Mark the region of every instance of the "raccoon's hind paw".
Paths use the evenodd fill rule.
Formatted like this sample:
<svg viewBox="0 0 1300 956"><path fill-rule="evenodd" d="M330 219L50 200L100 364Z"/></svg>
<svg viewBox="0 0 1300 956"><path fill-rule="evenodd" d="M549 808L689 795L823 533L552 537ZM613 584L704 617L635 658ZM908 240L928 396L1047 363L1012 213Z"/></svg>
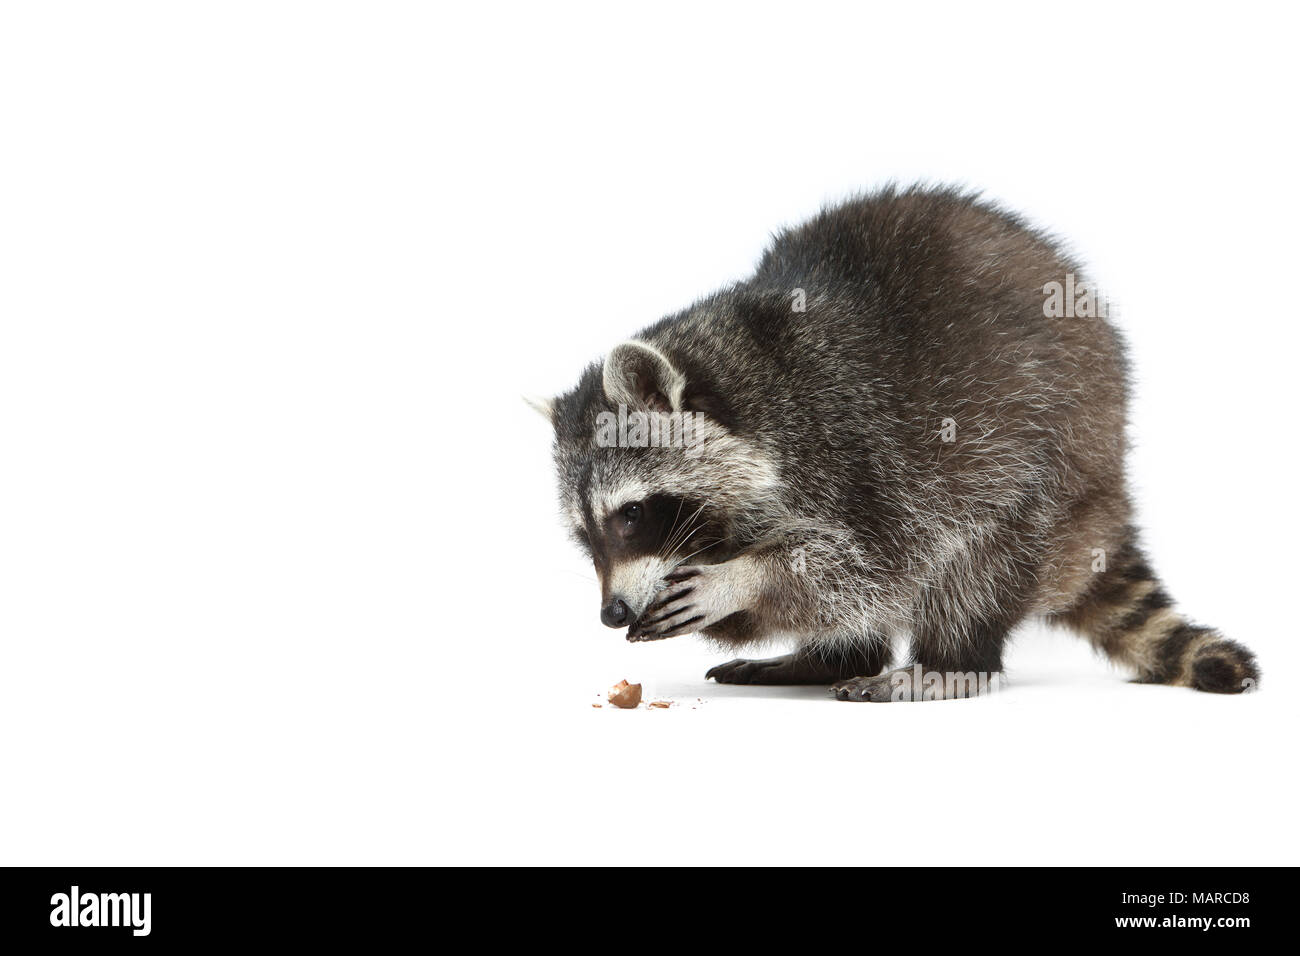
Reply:
<svg viewBox="0 0 1300 956"><path fill-rule="evenodd" d="M914 701L971 698L985 694L999 687L998 675L979 675L973 670L941 674L928 669L923 676L918 664L914 669L900 668L872 677L856 677L839 681L830 687L830 694L838 700L876 702Z"/></svg>
<svg viewBox="0 0 1300 956"><path fill-rule="evenodd" d="M897 683L891 673L872 677L857 677L839 681L831 686L829 692L831 696L840 701L871 702L889 702L895 699L894 695Z"/></svg>

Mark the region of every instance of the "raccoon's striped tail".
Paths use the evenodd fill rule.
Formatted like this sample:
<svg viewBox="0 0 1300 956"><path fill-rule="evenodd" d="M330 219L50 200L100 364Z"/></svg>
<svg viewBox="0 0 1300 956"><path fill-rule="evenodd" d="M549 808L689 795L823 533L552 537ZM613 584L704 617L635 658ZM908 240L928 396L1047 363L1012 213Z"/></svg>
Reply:
<svg viewBox="0 0 1300 956"><path fill-rule="evenodd" d="M1106 569L1098 572L1094 583L1070 609L1052 615L1053 622L1076 628L1111 659L1136 671L1138 682L1168 684L1217 693L1238 693L1255 688L1260 675L1253 655L1246 647L1225 638L1213 629L1192 624L1173 609L1173 603L1146 562L1131 528L1117 552L1106 557Z"/></svg>

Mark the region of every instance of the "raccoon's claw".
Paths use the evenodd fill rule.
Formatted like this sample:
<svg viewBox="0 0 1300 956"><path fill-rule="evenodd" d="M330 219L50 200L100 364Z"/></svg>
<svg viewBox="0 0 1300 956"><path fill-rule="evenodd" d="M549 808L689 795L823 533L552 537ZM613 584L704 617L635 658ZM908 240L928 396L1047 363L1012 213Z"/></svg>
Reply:
<svg viewBox="0 0 1300 956"><path fill-rule="evenodd" d="M705 619L703 615L697 615L678 624L672 625L666 629L656 629L648 631L630 631L626 639L632 642L638 642L659 640L677 636L698 630L704 626Z"/></svg>
<svg viewBox="0 0 1300 956"><path fill-rule="evenodd" d="M899 685L893 674L886 674L870 677L856 677L834 683L829 690L830 695L840 701L873 702L889 702L893 700L895 688Z"/></svg>
<svg viewBox="0 0 1300 956"><path fill-rule="evenodd" d="M687 620L683 620L678 623L671 623L664 627L652 627L648 629L643 625L639 624L629 629L626 639L630 642L643 642L660 640L686 633L696 629L700 626L698 622L704 621L702 616L697 616Z"/></svg>

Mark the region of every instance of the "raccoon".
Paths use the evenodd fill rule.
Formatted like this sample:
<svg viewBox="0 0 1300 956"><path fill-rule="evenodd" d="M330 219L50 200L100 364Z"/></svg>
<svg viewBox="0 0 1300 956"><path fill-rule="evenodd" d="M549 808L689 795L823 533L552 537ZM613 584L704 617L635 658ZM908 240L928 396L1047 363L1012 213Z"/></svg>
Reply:
<svg viewBox="0 0 1300 956"><path fill-rule="evenodd" d="M1037 618L1073 629L1139 680L1231 694L1255 687L1259 671L1248 649L1180 615L1143 554L1124 475L1128 367L1123 344L1083 271L1053 238L978 195L950 188L890 187L845 202L776 235L752 276L656 323L585 370L574 390L537 406L552 422L563 520L593 561L601 585L601 621L638 642L697 632L728 649L779 637L793 640L795 649L782 657L721 663L705 677L731 684L825 684L838 700L877 702L971 696L988 686L975 675L1000 675L1007 636L1022 619ZM1070 317L1049 302L1059 289L1083 290ZM892 667L894 645L908 647L908 658Z"/></svg>

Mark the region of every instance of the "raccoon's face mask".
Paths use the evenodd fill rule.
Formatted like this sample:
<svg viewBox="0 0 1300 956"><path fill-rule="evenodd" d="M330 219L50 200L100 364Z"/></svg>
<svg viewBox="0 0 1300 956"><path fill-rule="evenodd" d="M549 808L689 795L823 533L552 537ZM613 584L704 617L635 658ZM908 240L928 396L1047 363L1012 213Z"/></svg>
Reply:
<svg viewBox="0 0 1300 956"><path fill-rule="evenodd" d="M575 390L554 401L530 402L553 422L556 433L555 450L564 516L573 537L591 556L601 583L601 621L612 627L634 626L674 568L683 563L711 563L723 560L735 549L735 514L748 495L760 493L775 480L772 465L722 423L728 418L723 405L699 383L692 383L661 351L646 343L633 341L616 346L600 369L591 368Z"/></svg>
<svg viewBox="0 0 1300 956"><path fill-rule="evenodd" d="M665 576L685 562L707 563L725 549L728 528L710 510L707 503L668 495L652 495L640 500L632 501L605 517L600 533L591 537L590 551L602 587L601 622L612 628L635 625L657 592L665 586Z"/></svg>

